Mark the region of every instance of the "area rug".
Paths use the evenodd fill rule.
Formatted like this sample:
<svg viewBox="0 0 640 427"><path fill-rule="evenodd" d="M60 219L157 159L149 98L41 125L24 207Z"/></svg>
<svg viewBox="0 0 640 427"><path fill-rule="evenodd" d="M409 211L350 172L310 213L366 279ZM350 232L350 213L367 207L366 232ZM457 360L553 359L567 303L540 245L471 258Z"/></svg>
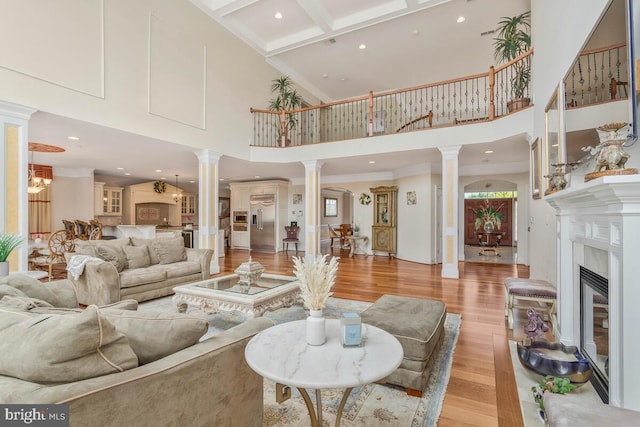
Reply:
<svg viewBox="0 0 640 427"><path fill-rule="evenodd" d="M539 383L540 376L529 370L523 367L518 358L516 341L509 341L510 350L512 363L516 380L522 415L525 427L537 427L546 425L538 412L538 405L535 401L533 396L532 387ZM587 406L592 402L602 402L591 384L587 383L570 392L573 394L578 394Z"/></svg>
<svg viewBox="0 0 640 427"><path fill-rule="evenodd" d="M450 374L452 359L459 333L461 315L448 313L445 322L444 340L440 351L435 360L432 374L421 398L408 396L404 390L380 384L370 384L360 387L354 388L345 406L341 422L342 426L397 426L428 427L435 426L439 417ZM268 427L291 426L309 426L309 417L305 404L296 389L293 390L292 398L281 404L275 402L275 385L272 381L264 380L264 410L263 425ZM190 309L189 314L203 316L209 321L210 327L203 339L222 330L228 329L245 321L244 315L240 313L222 313L209 315L199 311ZM330 298L324 310L325 317L337 318L344 312L363 312L371 303L334 298ZM331 425L335 424L335 417L342 395L343 389L322 390L323 420L325 424ZM264 316L271 319L277 324L307 318L307 313L301 304L296 304L291 307L268 312ZM168 312L176 311L170 296L140 304L139 311ZM308 390L310 397L314 398L315 390Z"/></svg>

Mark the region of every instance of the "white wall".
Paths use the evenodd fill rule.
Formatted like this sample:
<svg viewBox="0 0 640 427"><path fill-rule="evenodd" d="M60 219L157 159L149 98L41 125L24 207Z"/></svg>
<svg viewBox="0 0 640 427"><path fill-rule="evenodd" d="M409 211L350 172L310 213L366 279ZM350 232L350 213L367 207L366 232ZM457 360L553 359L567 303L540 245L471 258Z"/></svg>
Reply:
<svg viewBox="0 0 640 427"><path fill-rule="evenodd" d="M435 262L435 256L432 252L432 245L434 222L432 207L433 203L432 177L429 173L420 175L400 178L394 184L398 186L397 247L397 258L404 260L429 264ZM416 192L416 205L407 205L407 194L410 190Z"/></svg>
<svg viewBox="0 0 640 427"><path fill-rule="evenodd" d="M532 0L532 43L535 51L532 64L532 86L535 104L534 109L533 139L539 137L544 141L545 123L544 109L553 92L568 70L581 49L592 29L605 9L609 0ZM530 277L544 279L556 284L557 261L556 250L556 231L555 210L542 198L537 200L529 199L530 203L529 211L531 222L529 249Z"/></svg>
<svg viewBox="0 0 640 427"><path fill-rule="evenodd" d="M88 221L94 218L93 203L94 188L93 173L89 170L74 170L54 168L54 179L51 185L51 231L54 232L64 228L62 220L79 220Z"/></svg>
<svg viewBox="0 0 640 427"><path fill-rule="evenodd" d="M253 131L253 120L247 109L251 106L264 109L271 97L270 88L271 80L281 75L256 52L231 34L188 1L162 0L111 1L93 0L68 0L50 5L39 2L18 2L1 0L0 38L9 42L0 46L0 99L36 108L40 110L189 146L211 149L238 157L248 157L249 144ZM313 104L318 103L316 98L301 90L304 99ZM19 36L23 28L29 28L29 37Z"/></svg>

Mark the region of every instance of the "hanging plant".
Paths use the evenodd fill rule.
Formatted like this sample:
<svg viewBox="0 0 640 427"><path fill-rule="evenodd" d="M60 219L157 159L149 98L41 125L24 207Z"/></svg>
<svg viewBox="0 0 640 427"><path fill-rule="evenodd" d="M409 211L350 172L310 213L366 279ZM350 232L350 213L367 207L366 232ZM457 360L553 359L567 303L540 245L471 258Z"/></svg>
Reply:
<svg viewBox="0 0 640 427"><path fill-rule="evenodd" d="M154 190L155 192L160 194L165 192L166 190L166 186L165 182L161 181L156 181L154 184Z"/></svg>
<svg viewBox="0 0 640 427"><path fill-rule="evenodd" d="M361 193L359 200L361 205L368 205L371 203L371 199L370 195L365 193Z"/></svg>

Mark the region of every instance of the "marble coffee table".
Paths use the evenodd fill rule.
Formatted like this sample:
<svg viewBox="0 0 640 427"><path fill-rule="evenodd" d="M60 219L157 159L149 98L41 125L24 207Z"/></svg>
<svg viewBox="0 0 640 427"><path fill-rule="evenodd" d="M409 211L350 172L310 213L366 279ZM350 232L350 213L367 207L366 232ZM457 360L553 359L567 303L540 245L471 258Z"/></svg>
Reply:
<svg viewBox="0 0 640 427"><path fill-rule="evenodd" d="M249 317L259 317L266 311L274 310L283 307L289 307L300 299L300 289L296 277L270 274L263 274L259 280L250 286L238 284L238 274L233 274L175 287L173 301L179 312L186 312L189 306L195 307L209 314L224 311L228 312L237 311L244 313Z"/></svg>
<svg viewBox="0 0 640 427"><path fill-rule="evenodd" d="M263 330L251 339L245 349L245 357L248 364L254 371L266 378L276 382L281 389L281 384L298 388L308 409L312 427L322 425L321 389L336 388L345 388L336 416L336 426L339 426L344 406L353 387L375 382L388 376L397 369L403 358L403 350L398 340L392 335L376 327L366 324L362 325L363 346L353 348L344 348L340 341L340 320L326 319L327 342L319 346L308 345L306 341L306 320L288 322ZM315 389L317 409L315 410L307 392L307 388Z"/></svg>

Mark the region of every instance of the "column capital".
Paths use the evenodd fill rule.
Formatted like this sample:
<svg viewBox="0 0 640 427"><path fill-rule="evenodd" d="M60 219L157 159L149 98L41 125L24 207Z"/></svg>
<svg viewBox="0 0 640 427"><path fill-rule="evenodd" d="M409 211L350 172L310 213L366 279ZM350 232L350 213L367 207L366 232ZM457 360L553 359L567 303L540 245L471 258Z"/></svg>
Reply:
<svg viewBox="0 0 640 427"><path fill-rule="evenodd" d="M459 146L454 146L438 147L444 159L445 158L452 158L457 157L461 148L460 144Z"/></svg>
<svg viewBox="0 0 640 427"><path fill-rule="evenodd" d="M32 114L38 110L36 109L5 101L0 101L0 115L16 118L23 120L29 120Z"/></svg>
<svg viewBox="0 0 640 427"><path fill-rule="evenodd" d="M194 152L198 158L199 162L204 163L218 162L222 156L220 153L209 149L204 149L200 150L194 150Z"/></svg>
<svg viewBox="0 0 640 427"><path fill-rule="evenodd" d="M305 170L317 170L321 169L324 163L324 161L316 160L313 160L309 161L302 161L301 163L305 166Z"/></svg>

